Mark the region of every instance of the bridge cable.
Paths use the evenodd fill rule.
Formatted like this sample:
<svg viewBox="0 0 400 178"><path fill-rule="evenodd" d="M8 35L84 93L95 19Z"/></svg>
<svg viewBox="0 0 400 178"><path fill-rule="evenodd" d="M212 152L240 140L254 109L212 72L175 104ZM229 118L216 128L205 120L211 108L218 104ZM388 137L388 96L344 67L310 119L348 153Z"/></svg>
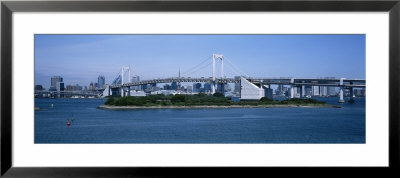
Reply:
<svg viewBox="0 0 400 178"><path fill-rule="evenodd" d="M226 62L227 60L229 64L233 66L232 67L239 71L241 73L245 74L246 78L247 77L249 76L243 71L239 68L234 65L225 55L224 58L225 60L226 58Z"/></svg>
<svg viewBox="0 0 400 178"><path fill-rule="evenodd" d="M183 72L181 72L181 75L184 75L190 72L191 71L192 71L198 67L199 67L211 58L213 56L209 56L209 57L201 62L195 66Z"/></svg>
<svg viewBox="0 0 400 178"><path fill-rule="evenodd" d="M194 71L191 71L191 72L184 75L184 76L188 76L193 74L205 68L210 66L212 63L212 62L209 63L201 67Z"/></svg>
<svg viewBox="0 0 400 178"><path fill-rule="evenodd" d="M239 76L243 76L243 74L234 69L233 68L231 65L225 65L225 66L229 67L227 68L231 70L228 70L233 72L233 75Z"/></svg>

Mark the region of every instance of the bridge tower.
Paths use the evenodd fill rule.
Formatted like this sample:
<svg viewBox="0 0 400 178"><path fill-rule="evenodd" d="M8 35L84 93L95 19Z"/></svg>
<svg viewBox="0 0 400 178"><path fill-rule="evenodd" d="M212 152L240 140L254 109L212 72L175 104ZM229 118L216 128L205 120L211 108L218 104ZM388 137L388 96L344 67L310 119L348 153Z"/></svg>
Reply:
<svg viewBox="0 0 400 178"><path fill-rule="evenodd" d="M214 94L216 89L217 84L215 80L216 78L216 60L219 60L221 62L220 69L220 77L223 78L224 78L224 56L221 54L213 54L212 57L212 75L212 81L213 81L211 85L211 93ZM222 85L224 84L221 84L221 88L223 88Z"/></svg>
<svg viewBox="0 0 400 178"><path fill-rule="evenodd" d="M124 65L121 69L121 85L126 84L124 83L129 83L130 81L131 74L131 70L130 67L126 67ZM125 72L128 76L128 80L126 81L124 81L124 76Z"/></svg>
<svg viewBox="0 0 400 178"><path fill-rule="evenodd" d="M123 66L121 69L121 96L125 96L125 94L124 87L122 85L126 83L129 83L131 79L131 71L130 67ZM126 82L124 79L125 72L128 76L128 80ZM128 87L128 97L130 94L130 87Z"/></svg>

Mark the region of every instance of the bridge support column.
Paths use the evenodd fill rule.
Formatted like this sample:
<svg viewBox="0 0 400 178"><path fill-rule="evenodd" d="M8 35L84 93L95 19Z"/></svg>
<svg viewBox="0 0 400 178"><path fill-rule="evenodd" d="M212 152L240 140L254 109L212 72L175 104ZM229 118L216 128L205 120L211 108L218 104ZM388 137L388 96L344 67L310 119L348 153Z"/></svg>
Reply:
<svg viewBox="0 0 400 178"><path fill-rule="evenodd" d="M301 85L300 90L300 98L304 98L305 86L306 85Z"/></svg>
<svg viewBox="0 0 400 178"><path fill-rule="evenodd" d="M354 100L354 96L353 98L354 94L353 87L351 87L349 88L350 92L350 97L348 102L350 103L354 103L355 101Z"/></svg>
<svg viewBox="0 0 400 178"><path fill-rule="evenodd" d="M353 88L351 86L349 90L350 90L350 98L353 99L354 93Z"/></svg>
<svg viewBox="0 0 400 178"><path fill-rule="evenodd" d="M216 89L215 82L212 82L211 85L211 94L214 94Z"/></svg>
<svg viewBox="0 0 400 178"><path fill-rule="evenodd" d="M339 86L340 84L339 95L339 103L344 103L344 95L343 86L343 82L344 78L340 78L340 82Z"/></svg>
<svg viewBox="0 0 400 178"><path fill-rule="evenodd" d="M124 95L124 90L122 86L120 92L120 93L123 98Z"/></svg>
<svg viewBox="0 0 400 178"><path fill-rule="evenodd" d="M292 85L290 89L291 96L290 97L290 98L294 98L294 95L295 87Z"/></svg>
<svg viewBox="0 0 400 178"><path fill-rule="evenodd" d="M339 103L344 103L344 96L343 87L340 87L339 96Z"/></svg>
<svg viewBox="0 0 400 178"><path fill-rule="evenodd" d="M290 89L291 97L289 98L294 98L295 97L294 93L295 89L294 82L294 78L291 78L290 83L292 84Z"/></svg>
<svg viewBox="0 0 400 178"><path fill-rule="evenodd" d="M128 92L127 96L130 96L130 86L128 86Z"/></svg>

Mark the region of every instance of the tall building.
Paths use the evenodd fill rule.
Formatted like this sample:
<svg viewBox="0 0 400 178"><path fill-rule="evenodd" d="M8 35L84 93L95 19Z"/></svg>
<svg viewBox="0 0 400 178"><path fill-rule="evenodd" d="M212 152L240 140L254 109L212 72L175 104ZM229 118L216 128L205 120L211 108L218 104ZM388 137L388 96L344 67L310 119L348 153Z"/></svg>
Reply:
<svg viewBox="0 0 400 178"><path fill-rule="evenodd" d="M171 90L177 90L178 89L178 85L177 82L172 82L171 85Z"/></svg>
<svg viewBox="0 0 400 178"><path fill-rule="evenodd" d="M99 88L101 89L104 88L105 84L105 77L102 75L101 74L98 78L98 83L97 81L98 87Z"/></svg>
<svg viewBox="0 0 400 178"><path fill-rule="evenodd" d="M319 91L320 96L326 97L327 95L328 97L328 87L326 86L320 86Z"/></svg>
<svg viewBox="0 0 400 178"><path fill-rule="evenodd" d="M91 82L89 86L88 90L95 90L95 86L93 82Z"/></svg>
<svg viewBox="0 0 400 178"><path fill-rule="evenodd" d="M225 90L226 84L224 84L218 83L217 85L216 92L223 93L225 93Z"/></svg>
<svg viewBox="0 0 400 178"><path fill-rule="evenodd" d="M51 77L51 85L49 90L56 91L57 89L57 82L63 82L63 78L60 76L55 76Z"/></svg>
<svg viewBox="0 0 400 178"><path fill-rule="evenodd" d="M58 92L63 91L64 91L64 82L57 82L56 85L56 89Z"/></svg>
<svg viewBox="0 0 400 178"><path fill-rule="evenodd" d="M200 84L202 83L193 83L193 92L200 92L200 89L202 85Z"/></svg>
<svg viewBox="0 0 400 178"><path fill-rule="evenodd" d="M165 84L163 87L164 90L171 90L171 86L169 84Z"/></svg>
<svg viewBox="0 0 400 178"><path fill-rule="evenodd" d="M263 86L262 88L264 89L264 97L271 99L273 98L273 89L272 89L268 87Z"/></svg>
<svg viewBox="0 0 400 178"><path fill-rule="evenodd" d="M211 90L211 84L209 83L204 83L204 91L206 92L210 92Z"/></svg>
<svg viewBox="0 0 400 178"><path fill-rule="evenodd" d="M131 78L131 82L139 82L140 81L140 77L136 75ZM142 88L139 84L138 86L133 86L132 89L135 90L142 90Z"/></svg>
<svg viewBox="0 0 400 178"><path fill-rule="evenodd" d="M139 82L140 81L140 77L136 75L137 76L133 76L131 79L131 82Z"/></svg>
<svg viewBox="0 0 400 178"><path fill-rule="evenodd" d="M312 86L312 96L320 96L320 87L318 86Z"/></svg>

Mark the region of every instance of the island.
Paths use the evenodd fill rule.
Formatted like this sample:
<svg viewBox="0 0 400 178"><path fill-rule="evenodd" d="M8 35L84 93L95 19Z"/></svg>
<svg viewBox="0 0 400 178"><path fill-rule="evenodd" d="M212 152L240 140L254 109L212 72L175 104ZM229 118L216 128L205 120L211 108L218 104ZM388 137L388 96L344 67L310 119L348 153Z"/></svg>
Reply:
<svg viewBox="0 0 400 178"><path fill-rule="evenodd" d="M109 97L105 103L105 104L98 107L100 109L137 109L178 108L176 109L183 108L244 108L253 107L257 108L282 107L332 107L337 108L341 106L329 105L322 101L318 101L314 99L304 99L294 98L283 100L275 100L263 97L259 100L245 100L235 101L230 97L226 97L221 93L216 93L212 95L208 95L203 93L199 93L201 94L187 95L178 94L174 95L165 95L161 94L157 95L151 95L139 97L130 96L118 97Z"/></svg>

